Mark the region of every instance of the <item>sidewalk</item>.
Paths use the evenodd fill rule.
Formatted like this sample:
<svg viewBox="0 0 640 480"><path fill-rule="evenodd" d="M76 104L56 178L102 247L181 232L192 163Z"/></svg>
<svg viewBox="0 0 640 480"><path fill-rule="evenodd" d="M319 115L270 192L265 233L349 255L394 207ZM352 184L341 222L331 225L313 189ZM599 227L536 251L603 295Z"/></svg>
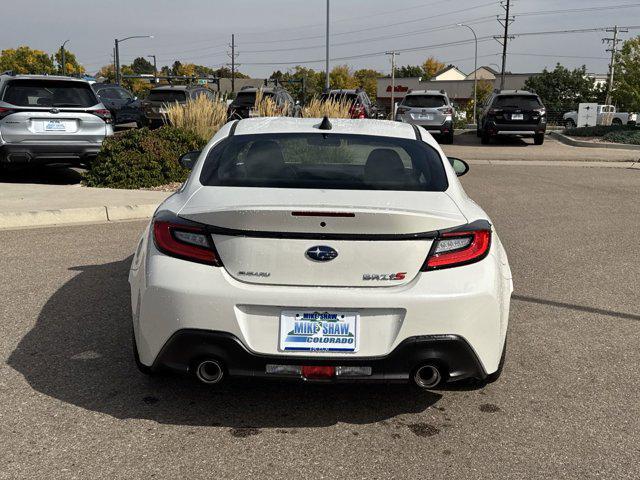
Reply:
<svg viewBox="0 0 640 480"><path fill-rule="evenodd" d="M23 183L0 183L0 229L91 222L104 222L121 220L150 218L158 204L171 194L171 192L89 188L78 185L54 185Z"/></svg>

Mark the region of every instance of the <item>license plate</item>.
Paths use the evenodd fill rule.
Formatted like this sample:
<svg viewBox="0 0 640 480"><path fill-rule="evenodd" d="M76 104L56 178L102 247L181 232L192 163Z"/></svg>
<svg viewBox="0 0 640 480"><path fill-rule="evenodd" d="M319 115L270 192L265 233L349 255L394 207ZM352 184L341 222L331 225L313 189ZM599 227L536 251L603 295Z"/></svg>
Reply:
<svg viewBox="0 0 640 480"><path fill-rule="evenodd" d="M46 123L45 124L45 131L53 131L62 132L66 131L66 127L65 124L58 120L53 120Z"/></svg>
<svg viewBox="0 0 640 480"><path fill-rule="evenodd" d="M280 321L280 329L279 350L284 351L332 352L358 352L359 314L352 312L320 311L282 311Z"/></svg>
<svg viewBox="0 0 640 480"><path fill-rule="evenodd" d="M433 120L433 115L429 114L421 114L417 117L422 120Z"/></svg>
<svg viewBox="0 0 640 480"><path fill-rule="evenodd" d="M524 120L524 115L522 114L512 114L511 116L511 120Z"/></svg>

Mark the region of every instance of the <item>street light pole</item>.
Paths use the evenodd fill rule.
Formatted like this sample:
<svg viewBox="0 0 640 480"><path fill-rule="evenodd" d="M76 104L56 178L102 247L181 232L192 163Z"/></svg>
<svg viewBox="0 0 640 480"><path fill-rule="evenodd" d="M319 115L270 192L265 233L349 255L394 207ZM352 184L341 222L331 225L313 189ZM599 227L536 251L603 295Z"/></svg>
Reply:
<svg viewBox="0 0 640 480"><path fill-rule="evenodd" d="M325 67L326 71L325 76L325 88L328 93L330 86L330 74L329 70L330 66L329 64L330 62L329 57L330 59L330 47L329 43L330 29L329 23L330 19L330 0L327 0L326 3L326 63Z"/></svg>
<svg viewBox="0 0 640 480"><path fill-rule="evenodd" d="M67 40L62 44L61 49L61 59L62 67L61 72L62 70L62 75L65 76L66 74L66 58L65 45L71 40Z"/></svg>
<svg viewBox="0 0 640 480"><path fill-rule="evenodd" d="M472 31L475 41L475 45L474 68L474 98L473 119L475 123L477 120L477 71L478 65L477 67L478 51L478 39L475 30L471 26L461 23L457 24L457 26L465 27Z"/></svg>
<svg viewBox="0 0 640 480"><path fill-rule="evenodd" d="M153 58L154 72L154 84L157 83L157 62L156 55L146 55L150 58Z"/></svg>
<svg viewBox="0 0 640 480"><path fill-rule="evenodd" d="M152 35L136 35L132 36L126 37L122 39L115 39L115 53L114 57L115 63L115 78L116 84L120 84L120 69L119 48L119 44L127 40L139 38L149 38L153 39L155 37Z"/></svg>

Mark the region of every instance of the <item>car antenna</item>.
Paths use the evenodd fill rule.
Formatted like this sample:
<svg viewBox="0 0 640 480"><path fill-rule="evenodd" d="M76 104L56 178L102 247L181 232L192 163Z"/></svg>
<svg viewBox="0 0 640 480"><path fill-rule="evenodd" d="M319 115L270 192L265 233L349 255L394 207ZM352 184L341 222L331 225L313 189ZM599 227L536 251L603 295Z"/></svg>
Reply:
<svg viewBox="0 0 640 480"><path fill-rule="evenodd" d="M332 125L328 117L328 116L325 115L322 121L318 127L321 130L332 130Z"/></svg>

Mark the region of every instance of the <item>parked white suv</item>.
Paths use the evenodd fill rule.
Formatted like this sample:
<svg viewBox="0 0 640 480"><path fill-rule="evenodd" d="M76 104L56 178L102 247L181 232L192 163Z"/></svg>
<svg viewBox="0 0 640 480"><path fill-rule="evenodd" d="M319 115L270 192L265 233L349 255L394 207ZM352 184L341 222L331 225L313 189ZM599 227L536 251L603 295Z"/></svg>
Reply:
<svg viewBox="0 0 640 480"><path fill-rule="evenodd" d="M415 90L409 92L404 98L397 109L395 121L398 121L421 126L433 135L439 136L440 142L449 144L453 143L454 137L454 124L453 120L455 113L454 108L447 94L444 90L437 91L433 90Z"/></svg>
<svg viewBox="0 0 640 480"><path fill-rule="evenodd" d="M15 164L36 164L59 163L85 164L91 161L97 154L105 137L113 134L112 118L110 113L98 99L87 81L66 77L31 75L14 75L10 73L0 74L0 165Z"/></svg>

